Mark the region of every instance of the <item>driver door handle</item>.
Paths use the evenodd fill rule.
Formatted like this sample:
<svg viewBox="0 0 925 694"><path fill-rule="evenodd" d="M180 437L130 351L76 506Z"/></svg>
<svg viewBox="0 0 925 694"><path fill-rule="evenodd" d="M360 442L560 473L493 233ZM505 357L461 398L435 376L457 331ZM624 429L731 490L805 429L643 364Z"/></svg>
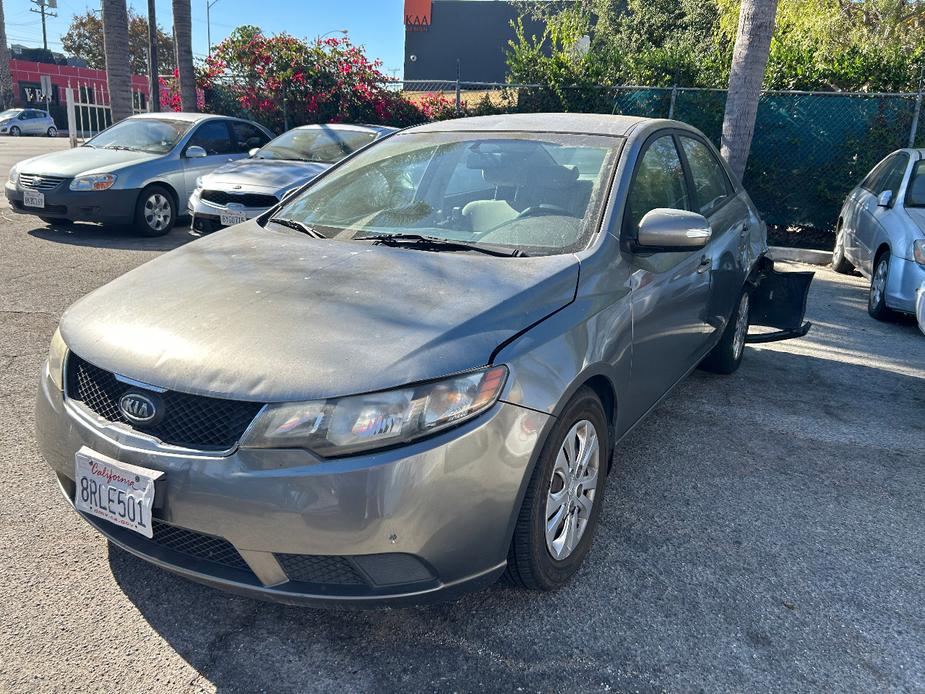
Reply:
<svg viewBox="0 0 925 694"><path fill-rule="evenodd" d="M711 268L712 264L712 258L707 256L703 256L697 268L697 273L702 274L706 272Z"/></svg>

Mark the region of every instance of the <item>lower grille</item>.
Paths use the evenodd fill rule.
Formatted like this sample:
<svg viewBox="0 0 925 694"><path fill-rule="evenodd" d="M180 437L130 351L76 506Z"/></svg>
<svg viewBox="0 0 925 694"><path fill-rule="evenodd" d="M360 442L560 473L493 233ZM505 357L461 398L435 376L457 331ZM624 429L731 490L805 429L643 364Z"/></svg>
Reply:
<svg viewBox="0 0 925 694"><path fill-rule="evenodd" d="M153 534L151 542L178 553L200 560L205 561L240 570L250 571L250 568L230 542L222 538L171 525L153 518L152 528Z"/></svg>
<svg viewBox="0 0 925 694"><path fill-rule="evenodd" d="M65 179L64 177L41 175L34 174L20 173L18 177L20 187L44 191L51 190L59 186Z"/></svg>
<svg viewBox="0 0 925 694"><path fill-rule="evenodd" d="M114 374L95 366L71 353L67 361L67 398L80 402L105 420L126 424L137 430L155 437L168 444L203 450L227 450L236 444L263 405L259 403L199 396L173 391L157 394L164 415L154 423L140 424L131 422L121 413L118 400L129 391L146 392L141 389L118 380Z"/></svg>
<svg viewBox="0 0 925 694"><path fill-rule="evenodd" d="M274 555L290 580L318 584L343 585L368 585L368 582L349 560L340 556L285 554L278 553Z"/></svg>
<svg viewBox="0 0 925 694"><path fill-rule="evenodd" d="M261 208L270 207L275 205L280 201L275 196L271 195L251 193L235 194L224 191L216 190L203 190L200 194L201 199L220 205L226 205L230 203L237 203L249 208Z"/></svg>

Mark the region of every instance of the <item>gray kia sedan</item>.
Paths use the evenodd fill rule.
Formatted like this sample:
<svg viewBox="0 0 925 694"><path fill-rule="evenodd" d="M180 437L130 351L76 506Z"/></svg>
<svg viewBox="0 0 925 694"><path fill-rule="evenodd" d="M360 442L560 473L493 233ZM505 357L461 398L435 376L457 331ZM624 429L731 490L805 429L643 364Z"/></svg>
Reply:
<svg viewBox="0 0 925 694"><path fill-rule="evenodd" d="M271 134L261 126L244 120L196 113L156 113L136 115L116 123L78 148L41 155L18 163L10 171L5 193L13 212L35 215L47 223L60 224L79 221L132 225L137 232L146 236L160 236L170 231L179 215L185 212L188 199L199 177L228 162L245 157L252 148L261 146L270 140Z"/></svg>
<svg viewBox="0 0 925 694"><path fill-rule="evenodd" d="M903 149L892 153L880 162L848 196L839 214L832 264L837 272L848 273L855 269L871 281L868 306L869 315L880 320L888 320L897 313L916 314L917 297L925 288L925 149Z"/></svg>
<svg viewBox="0 0 925 694"><path fill-rule="evenodd" d="M226 590L288 602L405 604L442 599L492 583L503 573L527 589L555 590L574 575L590 550L617 442L697 365L720 374L737 370L747 343L800 336L811 273L776 272L766 254L766 230L748 196L701 133L679 122L604 115L532 114L462 119L410 128L370 146L336 165L268 214L167 253L83 298L67 311L54 335L37 400L37 439L68 503L114 544L161 567Z"/></svg>
<svg viewBox="0 0 925 694"><path fill-rule="evenodd" d="M249 159L230 163L200 178L188 204L192 228L199 232L208 233L258 216L338 161L376 140L396 132L396 128L378 125L318 124L297 127L279 136L261 148L252 151Z"/></svg>

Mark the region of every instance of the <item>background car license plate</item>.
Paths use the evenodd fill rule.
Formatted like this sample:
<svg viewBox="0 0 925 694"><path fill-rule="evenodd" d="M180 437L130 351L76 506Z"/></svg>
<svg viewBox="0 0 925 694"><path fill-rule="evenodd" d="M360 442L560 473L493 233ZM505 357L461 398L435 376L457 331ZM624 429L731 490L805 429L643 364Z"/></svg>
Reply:
<svg viewBox="0 0 925 694"><path fill-rule="evenodd" d="M44 194L38 191L24 190L23 205L28 207L45 208Z"/></svg>
<svg viewBox="0 0 925 694"><path fill-rule="evenodd" d="M152 537L152 510L155 492L155 480L163 476L163 472L139 467L114 460L84 447L75 454L75 505L77 509L139 533L148 538Z"/></svg>
<svg viewBox="0 0 925 694"><path fill-rule="evenodd" d="M244 213L222 213L220 216L220 223L224 226L231 226L237 224L243 223L248 220Z"/></svg>

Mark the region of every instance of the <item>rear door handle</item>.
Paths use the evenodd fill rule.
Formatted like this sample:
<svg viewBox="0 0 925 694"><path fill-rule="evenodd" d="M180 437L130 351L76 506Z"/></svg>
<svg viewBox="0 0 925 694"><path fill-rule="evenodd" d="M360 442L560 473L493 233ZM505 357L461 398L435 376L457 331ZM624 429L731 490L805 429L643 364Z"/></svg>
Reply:
<svg viewBox="0 0 925 694"><path fill-rule="evenodd" d="M697 268L697 273L702 274L706 272L711 268L712 264L712 258L705 256L703 256Z"/></svg>

